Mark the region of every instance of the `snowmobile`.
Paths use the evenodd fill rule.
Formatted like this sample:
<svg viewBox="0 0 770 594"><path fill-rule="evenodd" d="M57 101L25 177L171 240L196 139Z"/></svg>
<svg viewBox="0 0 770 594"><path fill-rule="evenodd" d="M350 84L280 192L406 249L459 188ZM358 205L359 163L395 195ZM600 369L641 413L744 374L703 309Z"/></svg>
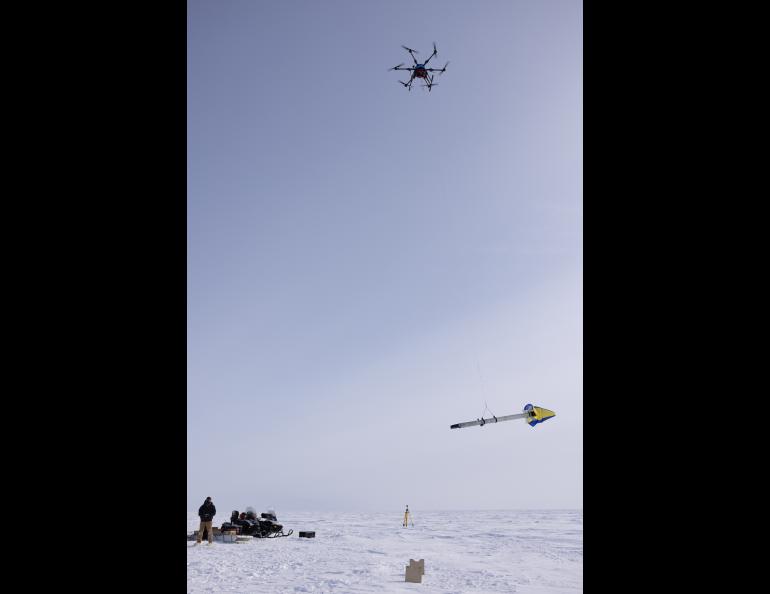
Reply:
<svg viewBox="0 0 770 594"><path fill-rule="evenodd" d="M222 531L235 529L241 535L249 535L255 538L268 538L287 537L294 533L292 528L288 533L284 533L282 524L277 523L277 518L274 511L270 510L257 516L254 508L247 507L245 512L239 513L236 509L232 512L230 521L222 523L221 528Z"/></svg>

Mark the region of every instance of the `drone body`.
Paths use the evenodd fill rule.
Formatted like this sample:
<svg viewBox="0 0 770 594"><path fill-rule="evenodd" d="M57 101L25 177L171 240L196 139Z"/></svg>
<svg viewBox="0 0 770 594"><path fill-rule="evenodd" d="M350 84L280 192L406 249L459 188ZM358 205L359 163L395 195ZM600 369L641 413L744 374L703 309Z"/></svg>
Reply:
<svg viewBox="0 0 770 594"><path fill-rule="evenodd" d="M389 70L400 70L412 72L410 78L407 82L397 81L411 92L411 86L416 78L421 78L426 84L422 86L430 91L432 87L438 84L433 82L434 75L431 73L436 72L443 74L449 62L446 63L442 69L429 68L428 64L433 57L437 55L437 51L435 41L433 44L434 50L430 57L423 63L418 63L414 55L418 51L402 46L405 50L409 52L415 64L411 67L403 68L403 63Z"/></svg>

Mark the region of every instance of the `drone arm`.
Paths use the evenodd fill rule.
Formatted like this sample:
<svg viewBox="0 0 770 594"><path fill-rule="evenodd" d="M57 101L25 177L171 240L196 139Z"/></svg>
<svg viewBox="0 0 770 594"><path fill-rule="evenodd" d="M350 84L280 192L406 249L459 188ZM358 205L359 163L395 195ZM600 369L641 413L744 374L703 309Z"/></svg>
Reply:
<svg viewBox="0 0 770 594"><path fill-rule="evenodd" d="M427 68L426 70L430 71L431 72L436 72L443 73L446 69L449 63L448 61L443 68L439 69Z"/></svg>
<svg viewBox="0 0 770 594"><path fill-rule="evenodd" d="M425 61L424 65L427 65L428 63L432 58L433 57L437 55L437 51L435 41L433 45L434 49L434 50L430 57Z"/></svg>
<svg viewBox="0 0 770 594"><path fill-rule="evenodd" d="M414 55L415 52L416 54L416 51L406 47L407 46L402 46L405 50L409 52L413 60L415 65L418 63Z"/></svg>

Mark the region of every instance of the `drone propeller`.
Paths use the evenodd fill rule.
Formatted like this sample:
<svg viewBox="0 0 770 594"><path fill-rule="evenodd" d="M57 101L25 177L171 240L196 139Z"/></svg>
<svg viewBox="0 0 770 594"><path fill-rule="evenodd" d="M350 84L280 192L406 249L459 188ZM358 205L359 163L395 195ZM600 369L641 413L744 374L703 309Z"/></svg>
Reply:
<svg viewBox="0 0 770 594"><path fill-rule="evenodd" d="M449 63L449 60L445 65L439 72L440 76L445 71Z"/></svg>
<svg viewBox="0 0 770 594"><path fill-rule="evenodd" d="M388 70L388 71L392 71L397 69L405 65L402 63L398 65Z"/></svg>
<svg viewBox="0 0 770 594"><path fill-rule="evenodd" d="M411 49L403 45L401 47L408 51L409 52L415 53L419 53L418 51Z"/></svg>

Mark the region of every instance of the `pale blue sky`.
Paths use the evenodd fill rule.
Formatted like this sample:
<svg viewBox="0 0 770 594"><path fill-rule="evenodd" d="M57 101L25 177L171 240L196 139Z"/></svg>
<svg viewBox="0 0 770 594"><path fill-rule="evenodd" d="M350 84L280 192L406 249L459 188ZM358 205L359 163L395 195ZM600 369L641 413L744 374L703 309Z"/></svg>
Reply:
<svg viewBox="0 0 770 594"><path fill-rule="evenodd" d="M188 9L188 509L194 510L211 494L223 517L246 506L327 510L447 509L582 507L582 3L578 0L387 1L345 0L189 0ZM389 68L410 59L401 44L418 49L426 59L435 40L440 52L430 65L451 64L433 92L403 89ZM557 417L533 429L520 422L450 431L449 424L480 417L485 401L497 416L519 412L528 401L555 410Z"/></svg>

